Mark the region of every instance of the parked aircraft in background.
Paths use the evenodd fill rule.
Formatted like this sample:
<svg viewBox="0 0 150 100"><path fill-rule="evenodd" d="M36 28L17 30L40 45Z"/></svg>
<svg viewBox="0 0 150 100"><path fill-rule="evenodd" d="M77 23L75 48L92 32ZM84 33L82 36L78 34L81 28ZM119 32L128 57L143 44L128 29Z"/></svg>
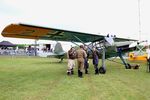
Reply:
<svg viewBox="0 0 150 100"><path fill-rule="evenodd" d="M135 42L131 45L130 44L130 48L132 46L136 46L136 50L132 52L129 53L129 58L127 58L131 61L146 61L147 62L148 55L147 54L146 49L148 49L149 45L148 46L148 42L146 39L145 41L141 41Z"/></svg>
<svg viewBox="0 0 150 100"><path fill-rule="evenodd" d="M53 51L49 52L38 51L38 56L45 57L54 57L62 60L59 62L62 62L64 57L66 53L63 49L61 43L59 42L57 42L55 46Z"/></svg>
<svg viewBox="0 0 150 100"><path fill-rule="evenodd" d="M2 36L7 37L17 38L36 39L52 40L59 41L66 41L74 43L80 42L81 43L88 46L89 50L92 50L93 47L97 48L100 52L100 54L102 57L102 65L99 70L101 74L106 72L106 68L105 61L107 58L119 56L125 66L126 69L128 69L131 67L123 58L122 54L129 51L134 49L136 47L131 47L130 49L129 45L134 41L138 41L133 39L119 38L114 35L114 36L109 35L105 36L101 35L91 34L87 33L70 31L66 30L51 28L38 26L22 24L12 24L5 27L5 29L1 32ZM58 55L62 55L64 54L61 49L57 49L55 53ZM61 59L62 56L60 56Z"/></svg>

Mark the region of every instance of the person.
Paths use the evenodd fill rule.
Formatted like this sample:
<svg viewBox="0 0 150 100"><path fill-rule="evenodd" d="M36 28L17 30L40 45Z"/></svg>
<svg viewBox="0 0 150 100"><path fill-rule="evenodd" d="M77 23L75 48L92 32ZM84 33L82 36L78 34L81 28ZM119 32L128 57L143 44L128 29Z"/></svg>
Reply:
<svg viewBox="0 0 150 100"><path fill-rule="evenodd" d="M84 62L85 75L86 74L88 74L89 63L88 59L89 55L87 46L84 46L84 49L87 55L87 57L85 57Z"/></svg>
<svg viewBox="0 0 150 100"><path fill-rule="evenodd" d="M83 76L84 62L84 58L88 57L87 56L86 51L85 53L83 45L80 45L80 47L77 51L77 56L78 70L78 77L82 78Z"/></svg>
<svg viewBox="0 0 150 100"><path fill-rule="evenodd" d="M98 54L99 56L98 51L96 48L93 48L93 63L95 70L95 74L99 74L98 66L99 60Z"/></svg>
<svg viewBox="0 0 150 100"><path fill-rule="evenodd" d="M147 56L148 68L148 72L150 72L150 48L148 47L146 51L147 52Z"/></svg>
<svg viewBox="0 0 150 100"><path fill-rule="evenodd" d="M67 53L68 64L67 75L71 75L75 73L74 72L73 70L75 66L75 62L76 54L75 49L76 48L72 47L71 48Z"/></svg>

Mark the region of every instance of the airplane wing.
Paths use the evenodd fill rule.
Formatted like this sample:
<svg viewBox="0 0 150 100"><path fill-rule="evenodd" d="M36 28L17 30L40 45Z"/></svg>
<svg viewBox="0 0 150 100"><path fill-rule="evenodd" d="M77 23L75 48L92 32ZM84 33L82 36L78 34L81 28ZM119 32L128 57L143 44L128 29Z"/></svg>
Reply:
<svg viewBox="0 0 150 100"><path fill-rule="evenodd" d="M4 28L4 30L2 32L2 36L7 37L18 38L35 39L51 40L60 41L81 42L87 43L88 42L93 42L102 40L107 36L99 35L91 34L87 33L77 32L65 30L52 28L38 26L23 24L11 24ZM133 39L118 38L117 37L113 40L116 41L137 41Z"/></svg>

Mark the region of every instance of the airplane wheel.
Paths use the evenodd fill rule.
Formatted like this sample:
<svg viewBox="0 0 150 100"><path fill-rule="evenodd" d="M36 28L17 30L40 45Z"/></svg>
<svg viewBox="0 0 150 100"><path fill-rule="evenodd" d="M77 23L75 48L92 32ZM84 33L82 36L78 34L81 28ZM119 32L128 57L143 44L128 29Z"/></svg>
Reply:
<svg viewBox="0 0 150 100"><path fill-rule="evenodd" d="M99 70L100 75L101 74L105 74L106 73L106 69L104 67L100 67Z"/></svg>

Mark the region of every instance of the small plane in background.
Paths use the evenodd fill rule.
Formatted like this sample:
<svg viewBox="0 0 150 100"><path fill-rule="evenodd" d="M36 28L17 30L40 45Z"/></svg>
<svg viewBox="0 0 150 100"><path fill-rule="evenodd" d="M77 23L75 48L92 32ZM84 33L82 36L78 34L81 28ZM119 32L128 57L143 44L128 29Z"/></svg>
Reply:
<svg viewBox="0 0 150 100"><path fill-rule="evenodd" d="M38 56L43 57L54 57L62 60L59 62L62 62L64 57L66 53L63 49L61 43L59 42L57 42L54 48L53 52L47 52L43 53L43 50L41 53L39 50L38 55Z"/></svg>
<svg viewBox="0 0 150 100"><path fill-rule="evenodd" d="M109 58L119 56L126 69L130 69L131 67L131 65L126 62L122 55L127 52L134 49L136 47L130 47L130 44L138 40L133 39L121 38L119 38L114 35L115 36L108 35L106 36L102 35L94 34L79 32L65 30L53 28L44 27L32 25L23 24L19 23L21 24L11 24L5 27L1 34L5 37L19 38L34 39L38 40L41 39L45 40L64 41L71 42L76 44L77 42L81 43L85 45L92 51L93 46L94 47L97 48L100 52L100 53L102 60L102 65L99 70L100 72L104 74L106 71L106 69L105 60ZM56 55L63 59L62 57L64 54L64 53L61 48L55 51Z"/></svg>
<svg viewBox="0 0 150 100"><path fill-rule="evenodd" d="M132 46L136 46L136 50L132 52L129 53L129 58L127 58L131 61L147 61L148 56L146 50L147 48L148 50L148 41L146 40L142 41L134 42L131 46L130 44L130 48Z"/></svg>

